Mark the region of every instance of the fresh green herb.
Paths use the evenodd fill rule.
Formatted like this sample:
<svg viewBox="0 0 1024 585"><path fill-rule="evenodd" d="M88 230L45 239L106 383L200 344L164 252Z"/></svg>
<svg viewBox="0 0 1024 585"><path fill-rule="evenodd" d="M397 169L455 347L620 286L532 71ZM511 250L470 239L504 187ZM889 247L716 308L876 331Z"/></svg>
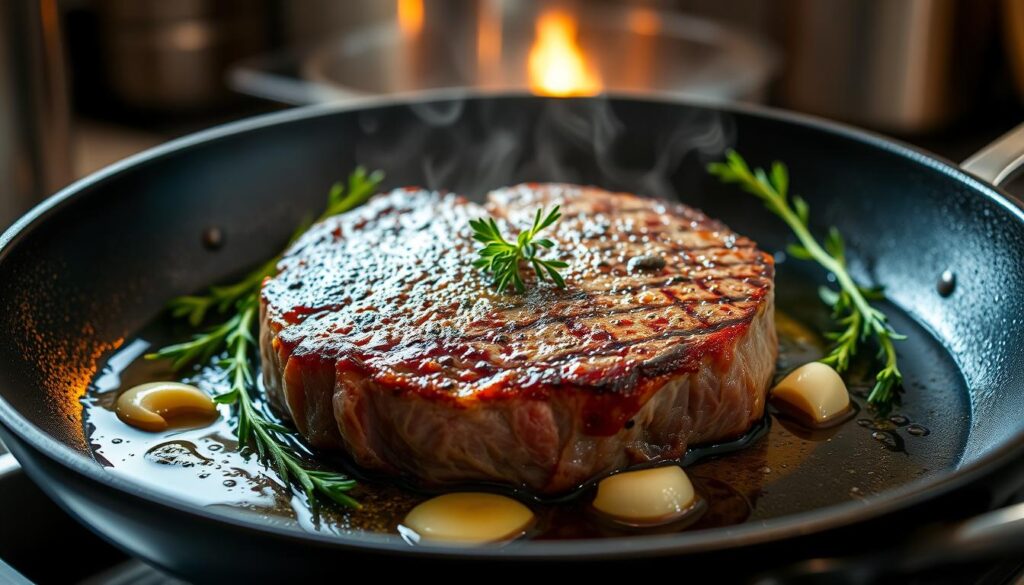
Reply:
<svg viewBox="0 0 1024 585"><path fill-rule="evenodd" d="M252 295L253 291L257 290L265 277L273 274L280 256L276 256L237 282L227 285L210 287L204 295L187 295L175 298L168 305L168 310L173 317L186 319L191 327L198 327L204 322L211 310L224 314L235 308L240 301Z"/></svg>
<svg viewBox="0 0 1024 585"><path fill-rule="evenodd" d="M257 408L251 396L257 367L254 359L256 342L253 335L260 287L264 279L275 274L280 253L237 282L229 285L211 287L205 294L180 297L170 302L168 309L173 317L184 319L193 327L198 327L213 312L231 315L227 320L181 343L171 345L147 355L147 359L169 360L176 371L188 365L206 363L215 355L224 354L217 362L230 381L230 389L214 397L217 403L235 405L237 412L236 432L241 446L253 446L260 460L271 466L286 483L296 482L305 493L311 506L315 506L317 494L341 505L359 507L358 503L346 493L356 485L354 481L342 474L314 469L308 466L284 438L291 430L268 419ZM354 209L374 194L383 176L379 171L368 173L360 167L351 174L346 185L337 182L329 193L327 206L317 221ZM310 222L306 222L292 237L292 242L308 229Z"/></svg>
<svg viewBox="0 0 1024 585"><path fill-rule="evenodd" d="M186 319L191 326L198 327L207 317L211 310L223 315L234 309L239 302L259 290L265 278L275 275L280 253L258 267L239 281L228 285L218 285L210 287L206 293L201 295L187 295L173 299L169 304L168 309L173 317ZM329 192L327 205L317 221L346 212L361 205L373 194L383 177L381 170L370 173L358 166L348 179L347 184L338 182L333 185ZM313 222L305 221L294 233L289 243L301 236Z"/></svg>
<svg viewBox="0 0 1024 585"><path fill-rule="evenodd" d="M317 220L318 221L344 213L362 205L375 193L384 176L383 172L378 170L369 173L362 167L357 167L348 178L347 186L339 182L335 183L329 191L327 206Z"/></svg>
<svg viewBox="0 0 1024 585"><path fill-rule="evenodd" d="M885 299L882 290L862 287L855 282L847 270L844 241L837 229L831 228L822 245L809 232L809 207L805 200L795 195L788 195L789 178L786 166L780 162L773 162L770 172L760 168L750 169L744 159L734 151L728 151L726 161L708 165L708 172L726 183L734 183L760 199L770 211L782 219L797 237L800 243L789 246L788 251L790 255L799 259L815 261L834 276L839 286L838 292L824 287L819 292L824 303L831 307L833 316L840 330L827 335L833 343L829 354L821 360L841 373L848 369L851 357L855 355L860 345L872 338L877 342L883 367L876 374L874 386L867 399L870 403L883 407L890 406L902 382L902 375L898 367L894 341L906 338L895 332L881 311L871 306L869 301Z"/></svg>
<svg viewBox="0 0 1024 585"><path fill-rule="evenodd" d="M192 341L166 347L147 357L154 359L169 359L176 370L191 363L203 363L211 353L226 348L226 354L216 362L230 381L230 389L214 397L217 403L237 406L237 434L240 445L252 445L261 461L267 461L285 482L294 482L301 486L311 505L315 505L317 493L341 505L359 508L359 503L346 493L355 486L355 482L343 474L312 469L302 461L294 449L287 444L283 436L290 433L289 429L266 418L257 408L250 394L254 381L254 365L252 357L256 343L252 333L258 304L254 294L241 301L234 316L226 322L207 333L195 336Z"/></svg>
<svg viewBox="0 0 1024 585"><path fill-rule="evenodd" d="M556 222L562 216L557 205L546 215L543 214L543 208L537 209L532 227L519 233L514 244L505 240L493 218L479 218L469 222L474 233L473 238L485 246L478 251L480 258L472 262L474 266L492 274L494 285L502 292L511 284L519 294L525 292L525 284L520 272L519 261L526 261L532 266L538 280L542 281L549 277L560 288L565 288L565 282L558 270L569 266L566 262L555 260L545 260L536 255L543 249L551 249L555 243L548 238L536 239L539 233Z"/></svg>

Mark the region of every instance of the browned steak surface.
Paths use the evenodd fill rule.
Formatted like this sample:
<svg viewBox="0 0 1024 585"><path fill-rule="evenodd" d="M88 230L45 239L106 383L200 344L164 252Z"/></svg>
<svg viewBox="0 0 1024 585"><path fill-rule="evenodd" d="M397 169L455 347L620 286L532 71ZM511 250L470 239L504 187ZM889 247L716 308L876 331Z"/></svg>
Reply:
<svg viewBox="0 0 1024 585"><path fill-rule="evenodd" d="M284 255L278 275L264 283L261 307L261 347L265 385L271 399L291 416L300 432L316 447L347 449L363 467L410 475L429 483L487 480L510 483L543 492L557 492L631 463L682 456L688 444L731 438L742 433L763 414L765 393L774 368L776 341L773 319L773 261L749 240L693 209L668 202L573 185L527 184L491 193L484 208L456 196L409 189L378 196L359 209L316 225ZM471 238L469 219L493 214L508 237L530 223L537 208L561 204L563 218L545 233L558 244L550 254L569 263L564 290L529 275L524 295L497 291L471 263L478 245Z"/></svg>

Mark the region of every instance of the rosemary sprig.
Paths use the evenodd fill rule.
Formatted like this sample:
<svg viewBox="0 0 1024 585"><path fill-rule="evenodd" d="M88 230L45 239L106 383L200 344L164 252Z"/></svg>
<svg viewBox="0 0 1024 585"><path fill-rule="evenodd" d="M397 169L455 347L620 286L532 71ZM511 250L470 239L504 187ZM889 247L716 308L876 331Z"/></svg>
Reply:
<svg viewBox="0 0 1024 585"><path fill-rule="evenodd" d="M743 157L730 149L724 162L710 163L707 171L726 183L734 183L760 199L770 211L782 219L801 242L788 247L789 254L800 259L815 261L834 276L839 286L837 291L823 287L819 296L832 310L833 317L840 329L827 336L832 342L831 352L820 361L830 365L840 372L847 370L850 360L861 344L872 338L877 342L883 366L876 374L874 386L868 397L868 402L885 408L890 405L902 383L902 375L898 367L894 341L906 338L893 330L884 313L870 305L869 301L885 299L881 289L869 289L859 286L850 275L847 269L844 240L833 226L821 245L809 231L809 207L805 200L796 195L788 196L789 178L786 166L778 161L773 163L770 172L762 168L750 169Z"/></svg>
<svg viewBox="0 0 1024 585"><path fill-rule="evenodd" d="M236 431L240 445L254 448L260 460L272 467L285 483L297 483L307 496L311 506L315 506L317 494L344 506L359 507L359 503L346 493L355 486L355 482L343 474L315 469L308 466L284 438L291 430L268 419L257 408L250 393L254 385L255 351L256 342L253 335L260 288L265 277L275 275L279 254L235 283L210 287L205 294L179 297L170 302L168 308L173 318L186 319L191 326L198 327L211 313L226 314L233 311L227 320L184 342L167 346L147 355L147 359L169 360L175 372L188 365L205 363L218 354L224 354L217 362L230 381L230 389L214 397L217 403L235 405L237 414ZM369 173L359 166L349 177L347 184L336 183L329 192L327 204L317 221L352 210L362 204L375 193L383 175L380 171ZM305 222L291 237L292 242L304 233L312 222Z"/></svg>
<svg viewBox="0 0 1024 585"><path fill-rule="evenodd" d="M239 302L237 313L228 321L206 334L196 336L193 341L166 347L151 355L151 359L170 359L175 369L206 360L203 356L222 347L226 348L226 354L217 362L230 381L230 389L214 397L217 403L237 406L236 431L240 445L251 445L261 460L269 463L283 481L296 483L301 486L311 505L315 505L317 493L339 504L358 508L360 504L346 493L355 486L355 482L343 474L312 469L306 465L281 436L292 432L287 428L267 419L256 407L249 392L254 383L252 356L256 343L252 333L257 309L257 299L254 293Z"/></svg>
<svg viewBox="0 0 1024 585"><path fill-rule="evenodd" d="M240 301L259 288L265 277L273 274L280 257L279 255L269 260L237 282L226 285L211 286L204 295L187 295L178 297L169 302L168 309L173 318L185 318L192 327L197 327L202 324L211 310L223 314L234 308Z"/></svg>
<svg viewBox="0 0 1024 585"><path fill-rule="evenodd" d="M189 364L206 362L215 354L223 349L228 339L238 328L242 317L242 313L237 313L223 323L212 328L203 333L194 334L190 340L161 348L155 352L145 355L148 360L170 360L172 369L177 371Z"/></svg>
<svg viewBox="0 0 1024 585"><path fill-rule="evenodd" d="M208 316L211 311L224 315L234 308L243 299L259 289L264 279L276 273L276 266L282 255L278 254L235 283L211 286L206 293L199 295L187 295L175 298L169 304L168 309L173 318L185 318L192 327L198 327ZM361 205L374 194L384 175L380 170L369 173L362 167L357 167L349 177L347 183L338 182L333 185L329 192L327 204L317 221L346 212ZM305 221L290 238L289 245L306 231L312 222Z"/></svg>
<svg viewBox="0 0 1024 585"><path fill-rule="evenodd" d="M375 193L384 176L383 172L379 170L367 173L366 169L360 166L353 171L348 178L347 185L338 182L333 185L329 192L327 206L316 221L320 221L327 218L344 213L362 205Z"/></svg>
<svg viewBox="0 0 1024 585"><path fill-rule="evenodd" d="M565 288L565 282L558 270L569 266L566 262L555 260L545 260L536 255L543 249L551 249L555 243L548 238L536 239L539 233L560 219L560 208L556 205L547 215L543 215L543 208L537 209L532 227L519 233L514 244L505 240L493 217L470 220L470 225L473 231L473 238L485 246L478 251L479 257L472 265L492 274L494 284L499 291L503 291L511 284L519 294L525 292L525 284L520 272L519 261L526 261L531 265L540 282L549 277L560 288Z"/></svg>

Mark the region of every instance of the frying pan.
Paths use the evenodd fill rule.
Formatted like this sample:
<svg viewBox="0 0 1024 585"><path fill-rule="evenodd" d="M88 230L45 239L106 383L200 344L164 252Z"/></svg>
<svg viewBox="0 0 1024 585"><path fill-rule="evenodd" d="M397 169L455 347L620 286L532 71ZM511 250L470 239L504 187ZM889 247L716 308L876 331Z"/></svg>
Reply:
<svg viewBox="0 0 1024 585"><path fill-rule="evenodd" d="M193 581L249 577L261 582L343 573L350 564L386 561L381 570L468 568L485 561L523 572L543 563L576 560L579 573L605 571L609 563L710 568L722 575L755 571L814 557L870 559L871 571L926 564L960 554L1024 544L1024 508L993 510L1021 485L1024 454L1024 364L1015 342L1024 337L1024 211L997 186L1020 161L1021 129L970 161L964 169L922 151L862 131L801 116L750 107L716 107L651 96L558 99L521 95L447 94L294 110L229 125L185 138L124 161L65 189L22 218L0 240L0 435L31 477L72 515L130 553ZM78 400L109 353L159 312L168 299L231 277L280 250L294 225L320 205L329 185L358 164L387 172L386 187L419 184L478 196L492 188L524 181L562 180L682 199L725 221L769 250L781 250L790 237L783 226L748 197L709 178L702 168L731 146L761 166L777 159L789 163L794 187L809 201L816 231L834 224L846 235L855 278L884 284L892 304L884 308L911 337L899 346L902 366L921 384L907 384L904 407L933 431L907 459L923 465L925 472L879 494L738 526L655 536L570 541L522 542L499 548L412 547L394 537L374 534L333 536L300 531L193 505L107 472L88 453ZM858 464L855 453L823 462L814 472L819 482ZM212 225L227 235L222 249L203 248L200 235ZM811 481L792 494L793 502L815 500ZM790 271L815 270L780 263L780 291ZM877 550L905 552L897 563ZM910 534L925 524L939 524L920 535ZM843 568L841 559L815 567Z"/></svg>

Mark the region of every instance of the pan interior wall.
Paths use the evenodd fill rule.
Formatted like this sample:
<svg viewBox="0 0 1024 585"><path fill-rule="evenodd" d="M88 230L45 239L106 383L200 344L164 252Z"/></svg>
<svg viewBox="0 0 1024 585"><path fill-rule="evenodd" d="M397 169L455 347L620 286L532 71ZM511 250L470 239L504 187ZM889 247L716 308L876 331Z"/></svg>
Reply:
<svg viewBox="0 0 1024 585"><path fill-rule="evenodd" d="M699 207L759 241L768 250L781 250L789 239L788 231L748 196L708 178L702 167L733 146L759 166L781 159L790 166L793 190L809 200L815 232L834 224L846 235L853 272L862 281L886 285L889 297L921 327L897 316L896 324L914 334L900 346L901 356L924 376L921 386L907 388L907 403L936 421L930 428L950 428L948 462L971 459L1020 434L1024 425L1023 365L1012 340L1024 338L1024 226L1017 213L985 197L990 193L964 176L887 145L774 119L697 107L626 100L560 100L525 97L500 97L372 108L360 111L280 116L288 122L258 125L169 148L162 155L72 188L82 192L56 207L3 251L0 260L0 326L9 334L0 339L0 387L7 401L32 422L84 452L78 399L105 358L155 315L167 299L228 278L280 250L294 226L321 206L329 187L358 164L386 171L385 188L416 184L478 196L492 188L522 181L569 181L678 199ZM957 274L957 288L950 297L940 297L934 284L945 269ZM202 232L213 225L225 234L225 246L213 252L202 245Z"/></svg>

